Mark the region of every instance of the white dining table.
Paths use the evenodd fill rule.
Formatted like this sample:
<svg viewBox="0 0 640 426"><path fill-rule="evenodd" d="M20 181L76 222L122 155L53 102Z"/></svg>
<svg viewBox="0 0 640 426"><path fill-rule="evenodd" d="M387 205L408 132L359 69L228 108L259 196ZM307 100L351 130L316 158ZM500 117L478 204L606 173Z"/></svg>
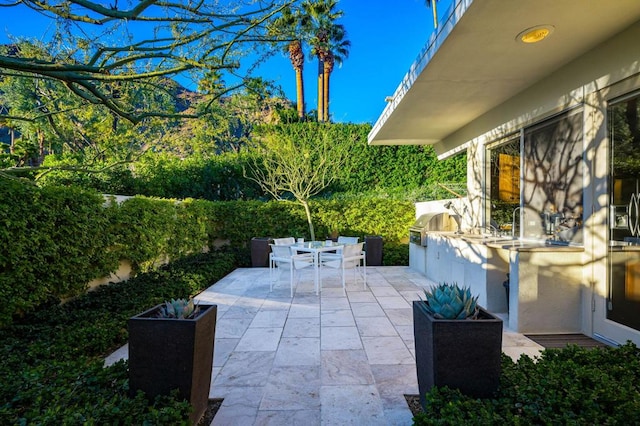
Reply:
<svg viewBox="0 0 640 426"><path fill-rule="evenodd" d="M344 246L334 242L330 245L323 241L311 241L309 242L305 242L293 244L291 247L295 254L302 253L310 253L314 255L314 269L315 274L314 281L316 294L319 295L320 286L319 284L320 280L319 276L320 264L320 253L334 251Z"/></svg>

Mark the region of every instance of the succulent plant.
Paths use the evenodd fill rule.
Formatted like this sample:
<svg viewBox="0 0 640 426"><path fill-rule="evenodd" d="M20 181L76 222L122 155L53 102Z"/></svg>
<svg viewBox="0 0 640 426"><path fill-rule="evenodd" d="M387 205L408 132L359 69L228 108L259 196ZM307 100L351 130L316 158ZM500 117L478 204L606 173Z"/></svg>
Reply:
<svg viewBox="0 0 640 426"><path fill-rule="evenodd" d="M477 303L478 296L472 297L469 287L461 288L455 283L451 284L443 283L429 290L424 290L425 298L422 307L435 318L440 319L476 319L478 314L479 309Z"/></svg>
<svg viewBox="0 0 640 426"><path fill-rule="evenodd" d="M192 298L188 299L171 299L171 301L166 301L161 305L157 316L160 318L165 318L188 319L195 318L199 313L199 307L194 304L194 300Z"/></svg>

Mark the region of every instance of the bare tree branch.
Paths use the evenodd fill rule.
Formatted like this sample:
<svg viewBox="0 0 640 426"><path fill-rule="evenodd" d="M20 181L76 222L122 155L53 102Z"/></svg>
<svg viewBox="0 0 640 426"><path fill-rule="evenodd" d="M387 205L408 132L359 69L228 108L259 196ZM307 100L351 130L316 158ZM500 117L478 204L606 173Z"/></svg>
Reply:
<svg viewBox="0 0 640 426"><path fill-rule="evenodd" d="M30 42L49 54L49 59L22 54L18 44L0 49L0 78L20 76L34 79L41 78L53 79L64 83L74 95L87 102L104 105L117 115L135 124L148 117L189 118L203 114L178 114L146 109L137 104L112 99L110 84L176 77L187 72L203 77L213 71L232 72L241 68L239 58L279 39L266 29L285 7L289 7L298 0L243 0L233 3L233 8L214 1L192 1L188 0L166 1L146 0L109 6L88 0L0 0L0 8L29 8L34 13L44 15L59 25L46 44L38 46L36 41ZM239 80L233 87L242 87L242 79Z"/></svg>

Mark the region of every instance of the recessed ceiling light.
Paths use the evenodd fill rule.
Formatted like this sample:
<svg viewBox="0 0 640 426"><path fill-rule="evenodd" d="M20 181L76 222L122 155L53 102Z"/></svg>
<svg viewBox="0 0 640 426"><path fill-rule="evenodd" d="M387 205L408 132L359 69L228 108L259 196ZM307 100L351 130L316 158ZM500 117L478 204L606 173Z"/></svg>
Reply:
<svg viewBox="0 0 640 426"><path fill-rule="evenodd" d="M528 44L535 43L539 42L550 36L553 32L555 28L551 25L540 25L526 29L517 35L516 40L520 42Z"/></svg>

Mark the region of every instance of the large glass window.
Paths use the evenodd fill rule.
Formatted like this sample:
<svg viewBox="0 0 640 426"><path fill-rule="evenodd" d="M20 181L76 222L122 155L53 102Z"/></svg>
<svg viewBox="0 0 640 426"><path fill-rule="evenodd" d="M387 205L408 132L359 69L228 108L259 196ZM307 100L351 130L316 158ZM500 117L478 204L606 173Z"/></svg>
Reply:
<svg viewBox="0 0 640 426"><path fill-rule="evenodd" d="M609 227L610 231L609 254L609 278L607 312L607 318L630 327L640 330L640 246L640 183L640 93L613 104L609 107L607 118L610 137L610 178L609 182L610 194Z"/></svg>
<svg viewBox="0 0 640 426"><path fill-rule="evenodd" d="M526 129L523 138L522 236L527 239L542 240L552 243L565 244L582 244L583 240L582 226L583 216L583 126L582 109L577 109L562 114Z"/></svg>
<svg viewBox="0 0 640 426"><path fill-rule="evenodd" d="M487 211L486 217L491 218L487 226L493 226L508 234L518 235L517 229L512 229L513 225L518 226L519 221L514 221L514 213L520 202L520 136L516 136L489 146L487 151L488 179L486 191L487 199L486 207Z"/></svg>

